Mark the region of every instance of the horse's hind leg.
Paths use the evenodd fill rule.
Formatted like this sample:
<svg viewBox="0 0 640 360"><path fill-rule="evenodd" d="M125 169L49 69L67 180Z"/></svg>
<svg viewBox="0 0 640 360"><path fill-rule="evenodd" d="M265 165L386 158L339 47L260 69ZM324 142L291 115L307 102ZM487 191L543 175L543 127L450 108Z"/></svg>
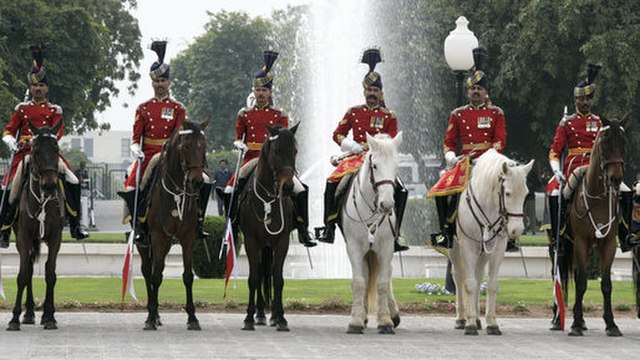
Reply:
<svg viewBox="0 0 640 360"><path fill-rule="evenodd" d="M20 315L22 311L22 298L24 290L32 276L33 268L32 257L27 254L20 253L20 263L19 272L17 278L17 290L16 299L13 310L13 315L8 325L7 330L12 331L20 330Z"/></svg>
<svg viewBox="0 0 640 360"><path fill-rule="evenodd" d="M60 248L61 234L58 238L49 240L49 248L48 257L45 268L46 293L43 308L43 312L41 324L44 325L44 330L52 330L57 329L57 323L54 316L55 311L54 300L54 290L57 279L56 272L56 265L57 255Z"/></svg>
<svg viewBox="0 0 640 360"><path fill-rule="evenodd" d="M612 285L611 280L611 267L616 249L616 240L606 241L607 239L603 239L603 244L600 248L601 287L601 289L604 299L603 318L606 324L606 332L607 336L612 336L616 337L623 335L614 321L614 316L612 311L611 298Z"/></svg>
<svg viewBox="0 0 640 360"><path fill-rule="evenodd" d="M188 242L187 245L182 247L183 255L183 264L184 268L182 277L186 292L186 311L188 315L187 330L201 330L198 320L195 315L195 306L193 300L192 288L194 277L192 267L192 262L193 242Z"/></svg>
<svg viewBox="0 0 640 360"><path fill-rule="evenodd" d="M574 258L576 262L575 269L575 287L576 297L573 309L574 319L569 336L582 336L585 324L583 314L583 298L587 288L587 263L589 255L589 247L585 241L576 237L574 245Z"/></svg>

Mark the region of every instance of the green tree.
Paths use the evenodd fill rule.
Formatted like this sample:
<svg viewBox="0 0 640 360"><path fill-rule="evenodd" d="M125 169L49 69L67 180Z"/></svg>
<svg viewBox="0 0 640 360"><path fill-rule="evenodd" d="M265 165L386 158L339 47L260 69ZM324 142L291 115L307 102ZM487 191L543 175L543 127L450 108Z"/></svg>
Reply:
<svg viewBox="0 0 640 360"><path fill-rule="evenodd" d="M63 107L66 132L82 132L97 128L109 129L109 124L98 124L94 118L95 111L101 111L110 105L111 98L118 95L117 81L129 80L129 92L134 92L139 75L136 70L142 55L138 22L129 12L136 7L136 0L107 1L91 0L49 1L41 0L14 1L0 0L0 78L2 82L0 89L0 115L5 125L17 102L21 101L28 86L26 76L32 60L28 49L31 44L43 44L47 46L45 61L50 80L50 99Z"/></svg>

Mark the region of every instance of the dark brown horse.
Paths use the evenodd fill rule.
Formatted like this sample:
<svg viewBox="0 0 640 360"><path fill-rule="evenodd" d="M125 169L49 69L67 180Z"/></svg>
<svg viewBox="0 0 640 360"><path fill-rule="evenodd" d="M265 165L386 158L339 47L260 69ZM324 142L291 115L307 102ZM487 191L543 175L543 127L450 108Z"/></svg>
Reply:
<svg viewBox="0 0 640 360"><path fill-rule="evenodd" d="M201 330L196 314L192 293L192 286L194 277L192 269L192 257L198 221L198 211L199 191L204 181L203 172L206 161L206 140L203 132L210 120L206 120L202 124L184 121L180 129L175 132L166 144L160 156L158 172L149 189L147 220L149 229L150 247L138 247L142 262L141 269L146 283L148 317L145 322L144 330L156 330L161 323L158 311L158 293L162 282L166 256L173 244L181 244L184 270L182 277L186 291L186 311L188 315L187 329L192 330Z"/></svg>
<svg viewBox="0 0 640 360"><path fill-rule="evenodd" d="M250 273L248 283L250 295L243 330L254 330L254 325L266 325L265 308L269 306L271 301L271 291L273 290L270 325L275 326L278 331L289 331L288 325L284 315L282 293L284 284L283 275L283 267L289 246L289 235L293 228L293 205L290 195L293 185L293 177L295 173L295 160L297 152L295 139L296 125L292 129L268 127L270 135L263 145L257 166L239 197L238 204L238 225L244 236L244 244L249 262ZM255 321L256 304L258 313Z"/></svg>
<svg viewBox="0 0 640 360"><path fill-rule="evenodd" d="M601 280L601 289L604 299L603 319L606 325L606 335L611 336L621 336L622 334L615 323L611 305L611 268L617 246L618 225L621 217L618 208L619 189L623 176L626 141L624 128L630 120L627 114L620 121L602 119L603 125L595 139L588 168L579 186L576 190L568 210L567 226L573 239L566 242L566 252L559 260L560 266L574 273L575 279L576 297L573 309L574 319L569 336L581 336L586 328L583 315L583 297L587 287L587 269L589 256L594 243L599 253ZM564 282L564 294L567 290L566 278Z"/></svg>
<svg viewBox="0 0 640 360"><path fill-rule="evenodd" d="M12 318L9 323L7 330L20 330L21 301L24 289L27 288L26 308L22 323L27 324L35 324L34 304L32 286L33 265L40 252L40 243L45 242L48 247L45 278L46 282L46 293L41 321L45 329L57 329L57 323L54 316L54 289L56 281L56 262L61 242L61 235L65 221L64 198L61 185L59 181L59 149L56 135L63 122L59 122L52 128L47 127L37 128L29 121L30 129L34 135L31 141L31 153L26 170L22 172L22 188L19 197L15 199L18 209L18 219L14 224L13 229L16 235L16 246L20 256L20 265L17 281L17 294ZM13 187L21 185L16 182Z"/></svg>

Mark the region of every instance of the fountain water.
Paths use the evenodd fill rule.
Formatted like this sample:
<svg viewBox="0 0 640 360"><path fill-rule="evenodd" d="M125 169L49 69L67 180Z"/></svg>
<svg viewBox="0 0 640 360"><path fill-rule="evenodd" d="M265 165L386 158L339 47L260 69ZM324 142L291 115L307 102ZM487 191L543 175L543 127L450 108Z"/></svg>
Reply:
<svg viewBox="0 0 640 360"><path fill-rule="evenodd" d="M307 92L309 99L306 103L309 108L305 111L310 117L305 120L306 124L300 128L299 137L304 146L300 148L299 164L301 179L310 186L310 227L319 226L323 223L323 193L326 179L333 169L329 162L330 155L339 153L341 149L332 141L332 133L340 120L349 107L364 103L363 92L361 82L367 70L367 66L359 62L364 49L376 41L371 37L373 24L369 21L367 0L328 0L312 2L307 36L310 42L308 48L310 88ZM310 251L315 270L308 269L295 277L314 278L347 278L352 275L343 239L337 230L336 242L331 245L321 243Z"/></svg>

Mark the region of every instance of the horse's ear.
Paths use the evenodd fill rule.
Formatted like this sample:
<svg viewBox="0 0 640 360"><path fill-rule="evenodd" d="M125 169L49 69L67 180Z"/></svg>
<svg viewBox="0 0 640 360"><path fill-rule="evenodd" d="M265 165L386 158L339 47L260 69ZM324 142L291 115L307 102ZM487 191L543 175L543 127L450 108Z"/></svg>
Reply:
<svg viewBox="0 0 640 360"><path fill-rule="evenodd" d="M291 128L290 129L291 132L295 135L300 124L300 123L299 121L296 125Z"/></svg>
<svg viewBox="0 0 640 360"><path fill-rule="evenodd" d="M523 170L524 170L527 175L531 170L535 161L533 158L530 162L523 166Z"/></svg>
<svg viewBox="0 0 640 360"><path fill-rule="evenodd" d="M376 139L368 133L366 133L366 138L369 148L373 149L377 149L377 146L378 144Z"/></svg>
<svg viewBox="0 0 640 360"><path fill-rule="evenodd" d="M63 122L60 119L54 126L52 129L52 133L55 135L57 135L59 130L62 125Z"/></svg>
<svg viewBox="0 0 640 360"><path fill-rule="evenodd" d="M630 118L629 113L625 113L620 122L620 125L624 128L626 128L630 120Z"/></svg>
<svg viewBox="0 0 640 360"><path fill-rule="evenodd" d="M603 125L604 126L608 126L610 125L610 121L604 116L601 116L601 121Z"/></svg>
<svg viewBox="0 0 640 360"><path fill-rule="evenodd" d="M38 130L38 128L34 126L32 122L29 120L27 120L28 124L29 127L33 135L37 134Z"/></svg>
<svg viewBox="0 0 640 360"><path fill-rule="evenodd" d="M203 131L209 124L211 120L211 116L208 116L205 120L200 123L200 126Z"/></svg>
<svg viewBox="0 0 640 360"><path fill-rule="evenodd" d="M400 133L399 131L395 137L394 136L393 142L396 149L398 149L400 146L402 142L403 138L403 133L401 130Z"/></svg>
<svg viewBox="0 0 640 360"><path fill-rule="evenodd" d="M507 161L504 161L502 165L502 174L506 176L508 176L509 175L511 170Z"/></svg>
<svg viewBox="0 0 640 360"><path fill-rule="evenodd" d="M274 136L278 135L278 130L272 127L267 125L266 127L270 133L272 135L270 136Z"/></svg>

